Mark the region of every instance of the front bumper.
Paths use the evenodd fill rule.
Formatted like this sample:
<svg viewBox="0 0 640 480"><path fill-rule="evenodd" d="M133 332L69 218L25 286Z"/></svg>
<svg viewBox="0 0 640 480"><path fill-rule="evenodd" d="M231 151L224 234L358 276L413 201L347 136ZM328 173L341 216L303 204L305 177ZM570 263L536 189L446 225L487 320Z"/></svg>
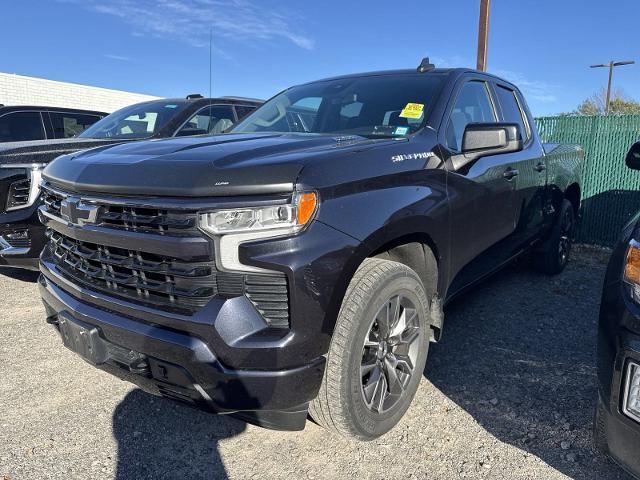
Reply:
<svg viewBox="0 0 640 480"><path fill-rule="evenodd" d="M612 281L605 282L600 312L597 359L598 367L598 397L600 418L596 417L595 430L599 429L606 444L603 448L608 455L626 471L640 478L640 423L629 417L623 413L623 404L627 388L626 381L627 367L630 361L640 364L640 335L634 333L640 319L640 309L625 292L625 285L611 272L620 271L619 266L609 268L607 279L616 278ZM614 253L612 264L617 259Z"/></svg>
<svg viewBox="0 0 640 480"><path fill-rule="evenodd" d="M325 360L321 357L298 367L283 369L234 369L222 364L211 344L189 333L144 322L115 312L98 308L69 293L51 280L56 273L43 265L43 274L40 279L40 290L47 313L47 321L59 327L60 318L67 317L98 329L100 337L112 352L104 362L95 366L136 384L148 392L184 402L201 409L219 413L231 413L253 423L270 428L293 430L303 429L306 420L308 403L316 396L322 379ZM94 292L77 292L81 297L99 299ZM275 365L277 351L273 351ZM58 279L63 285L64 279Z"/></svg>
<svg viewBox="0 0 640 480"><path fill-rule="evenodd" d="M279 279L286 279L286 293L283 300L281 284L268 285L240 275L240 290L229 282L238 278L217 270L214 240L188 226L197 211L223 209L232 200L224 199L200 204L184 199L156 199L90 198L98 207L99 221L80 224L64 221L61 216L62 200L67 194L45 187L45 206L41 208L43 224L52 229L52 240L40 256L41 290L49 321L61 331L64 343L100 368L139 385L149 391L183 401L211 411L238 414L248 420L266 427L293 429L304 427L309 402L317 396L338 310L352 272L356 269L359 241L319 221L313 221L298 235L253 241L239 245L240 262L279 273ZM265 316L272 311L281 312L284 301L288 308L287 323L274 326ZM148 219L150 211L161 227L185 226L184 232L158 233ZM185 268L191 265L214 267L198 284L199 271ZM124 212L124 208L143 209L144 215ZM93 346L105 355L90 355ZM253 198L251 202L275 200ZM118 221L133 223L123 226Z"/></svg>
<svg viewBox="0 0 640 480"><path fill-rule="evenodd" d="M40 223L37 213L40 202L36 202L30 207L0 214L0 267L15 267L38 271L38 258L46 242L45 227ZM19 234L22 238L18 241L11 239L10 235Z"/></svg>
<svg viewBox="0 0 640 480"><path fill-rule="evenodd" d="M610 366L611 378L611 387L607 392L601 387L599 393L600 410L603 414L601 419L602 429L606 443L606 453L624 469L640 479L640 424L623 413L623 405L624 393L627 387L625 382L627 365L630 360L640 363L640 337L629 332L622 332L618 337L618 348L614 355Z"/></svg>

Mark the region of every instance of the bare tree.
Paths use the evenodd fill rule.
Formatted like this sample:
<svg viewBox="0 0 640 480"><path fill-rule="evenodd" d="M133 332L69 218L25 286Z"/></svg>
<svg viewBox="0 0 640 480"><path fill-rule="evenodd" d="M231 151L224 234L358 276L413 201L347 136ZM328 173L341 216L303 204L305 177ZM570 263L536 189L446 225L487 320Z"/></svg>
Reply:
<svg viewBox="0 0 640 480"><path fill-rule="evenodd" d="M616 89L611 95L610 108L610 114L624 115L627 114L640 114L640 103L632 99L628 96L620 89ZM606 102L606 89L602 88L596 92L590 97L581 103L573 114L578 115L599 115L604 114Z"/></svg>

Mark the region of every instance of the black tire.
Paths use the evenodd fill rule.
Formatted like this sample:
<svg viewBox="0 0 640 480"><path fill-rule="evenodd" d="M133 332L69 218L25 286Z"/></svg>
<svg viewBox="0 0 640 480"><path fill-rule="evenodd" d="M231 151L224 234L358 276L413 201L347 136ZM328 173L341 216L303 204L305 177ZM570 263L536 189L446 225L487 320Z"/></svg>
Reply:
<svg viewBox="0 0 640 480"><path fill-rule="evenodd" d="M371 258L364 261L348 286L338 317L327 358L325 373L318 397L310 405L309 412L314 421L329 430L347 437L368 441L379 437L394 427L406 412L414 396L423 373L428 352L430 333L429 303L422 282L414 271L403 264L387 260ZM413 372L405 376L408 364L413 366ZM388 321L397 311L398 321ZM411 361L399 361L411 357ZM367 394L371 400L367 406Z"/></svg>
<svg viewBox="0 0 640 480"><path fill-rule="evenodd" d="M560 207L556 220L549 237L540 248L535 251L532 256L532 265L536 270L549 275L556 275L563 271L568 262L572 244L575 227L575 214L573 206L569 200L564 199Z"/></svg>
<svg viewBox="0 0 640 480"><path fill-rule="evenodd" d="M609 451L606 435L606 419L604 407L599 399L594 413L593 437L594 445L597 450L598 451L603 454L608 455Z"/></svg>

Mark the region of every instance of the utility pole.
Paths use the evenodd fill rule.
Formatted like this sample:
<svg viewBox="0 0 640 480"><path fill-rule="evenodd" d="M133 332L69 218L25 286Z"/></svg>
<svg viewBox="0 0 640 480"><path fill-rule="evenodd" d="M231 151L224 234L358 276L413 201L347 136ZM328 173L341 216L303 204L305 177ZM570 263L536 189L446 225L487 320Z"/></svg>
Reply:
<svg viewBox="0 0 640 480"><path fill-rule="evenodd" d="M480 71L486 71L487 65L488 43L490 12L490 0L480 0L480 13L478 35L477 69Z"/></svg>
<svg viewBox="0 0 640 480"><path fill-rule="evenodd" d="M609 68L608 84L606 96L605 109L605 114L609 114L610 105L610 101L612 86L613 71L614 67L633 64L636 62L634 61L619 61L617 62L611 61L606 64L601 64L591 65L590 68L600 68L604 67Z"/></svg>

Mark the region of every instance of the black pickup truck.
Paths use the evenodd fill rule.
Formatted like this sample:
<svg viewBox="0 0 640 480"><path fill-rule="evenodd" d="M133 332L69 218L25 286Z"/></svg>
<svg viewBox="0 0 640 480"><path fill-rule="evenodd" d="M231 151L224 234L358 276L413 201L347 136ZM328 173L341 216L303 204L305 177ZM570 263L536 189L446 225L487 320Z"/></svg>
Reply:
<svg viewBox="0 0 640 480"><path fill-rule="evenodd" d="M44 230L38 219L37 210L40 205L39 185L42 169L52 160L60 155L105 145L149 139L221 133L259 106L263 101L238 97L206 98L196 94L185 98L154 100L127 106L99 120L77 136L70 138L52 138L41 140L0 143L0 267L7 266L37 270L39 256L45 242Z"/></svg>
<svg viewBox="0 0 640 480"><path fill-rule="evenodd" d="M366 441L389 431L406 412L423 375L429 344L442 336L444 303L520 255L529 253L535 267L551 275L560 272L567 262L574 222L579 209L582 148L572 145L542 145L521 93L515 86L492 75L465 69L436 69L425 60L418 69L357 74L318 81L286 89L224 135L204 138L185 138L107 147L57 158L43 172L41 219L49 230L49 241L41 257L40 288L49 322L59 330L64 344L94 365L137 384L148 391L218 413L232 413L248 421L271 428L302 429L308 416L334 432Z"/></svg>

